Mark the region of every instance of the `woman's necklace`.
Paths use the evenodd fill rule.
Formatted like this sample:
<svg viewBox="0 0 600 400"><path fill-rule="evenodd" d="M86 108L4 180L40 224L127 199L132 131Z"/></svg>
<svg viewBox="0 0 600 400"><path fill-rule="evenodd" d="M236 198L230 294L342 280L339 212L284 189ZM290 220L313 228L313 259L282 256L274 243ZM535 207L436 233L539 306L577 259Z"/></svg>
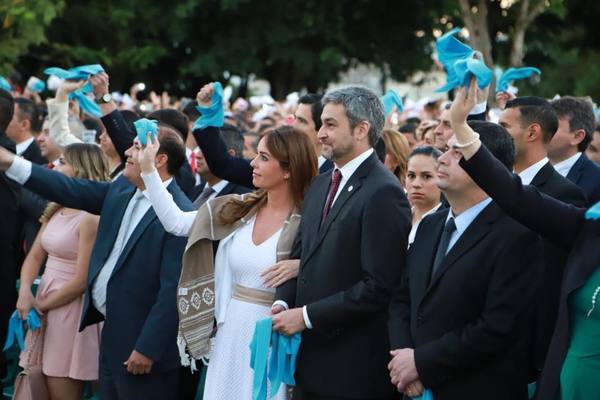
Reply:
<svg viewBox="0 0 600 400"><path fill-rule="evenodd" d="M592 296L592 306L590 310L588 311L587 316L588 318L591 315L594 309L596 304L596 300L599 292L600 292L600 286L598 286L595 290Z"/></svg>

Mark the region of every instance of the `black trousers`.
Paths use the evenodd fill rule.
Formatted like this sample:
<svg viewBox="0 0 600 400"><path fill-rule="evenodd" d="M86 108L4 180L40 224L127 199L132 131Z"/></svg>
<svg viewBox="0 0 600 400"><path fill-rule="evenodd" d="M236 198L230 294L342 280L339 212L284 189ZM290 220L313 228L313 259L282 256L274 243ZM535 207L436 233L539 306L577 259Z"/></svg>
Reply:
<svg viewBox="0 0 600 400"><path fill-rule="evenodd" d="M295 387L293 390L292 400L350 400L352 399L347 399L343 397L333 397L321 396L304 390L300 387ZM363 400L397 400L402 399L402 396L399 392L397 395L390 397L382 398L378 398L360 399Z"/></svg>

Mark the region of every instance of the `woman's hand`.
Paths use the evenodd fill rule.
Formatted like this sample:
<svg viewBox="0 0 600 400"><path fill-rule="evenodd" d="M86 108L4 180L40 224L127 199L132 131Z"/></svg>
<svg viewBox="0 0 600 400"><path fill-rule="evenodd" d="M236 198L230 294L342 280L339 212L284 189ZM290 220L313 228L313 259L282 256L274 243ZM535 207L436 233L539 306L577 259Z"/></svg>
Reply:
<svg viewBox="0 0 600 400"><path fill-rule="evenodd" d="M148 133L147 136L146 146L142 150L138 152L138 160L141 170L143 174L148 174L152 173L155 169L155 159L159 149L160 145L158 138L153 138L151 133Z"/></svg>
<svg viewBox="0 0 600 400"><path fill-rule="evenodd" d="M69 94L81 88L81 87L87 82L83 80L79 81L74 81L64 80L59 86L57 90L56 96L56 100L60 102L66 102Z"/></svg>
<svg viewBox="0 0 600 400"><path fill-rule="evenodd" d="M32 308L36 307L36 301L31 291L32 290L21 290L19 294L16 307L21 319L26 320L29 312Z"/></svg>
<svg viewBox="0 0 600 400"><path fill-rule="evenodd" d="M281 261L265 270L261 275L265 282L266 286L271 287L278 287L283 283L289 280L298 276L299 271L300 259L293 259L291 260L285 260Z"/></svg>
<svg viewBox="0 0 600 400"><path fill-rule="evenodd" d="M214 92L214 88L213 83L209 83L209 84L204 85L198 93L196 99L199 106L207 107L211 105L211 102L212 96Z"/></svg>
<svg viewBox="0 0 600 400"><path fill-rule="evenodd" d="M496 103L501 110L504 110L507 102L516 98L515 94L508 92L504 91L502 92L498 92L496 95Z"/></svg>

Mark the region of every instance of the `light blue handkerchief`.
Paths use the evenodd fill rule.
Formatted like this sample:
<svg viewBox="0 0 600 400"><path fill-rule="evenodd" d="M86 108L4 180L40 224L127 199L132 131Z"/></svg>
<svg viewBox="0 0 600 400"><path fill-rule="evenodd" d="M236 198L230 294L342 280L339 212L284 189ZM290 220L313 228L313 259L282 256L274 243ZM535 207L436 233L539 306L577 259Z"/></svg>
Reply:
<svg viewBox="0 0 600 400"><path fill-rule="evenodd" d="M90 76L98 73L104 71L103 67L98 64L93 64L70 68L71 69L67 70L57 67L51 67L44 70L44 73L48 75L54 75L62 79L78 81L83 80L87 80ZM77 100L82 110L87 114L99 118L103 115L102 114L99 106L87 96L92 90L91 84L88 82L80 89L70 94L69 99L73 99Z"/></svg>
<svg viewBox="0 0 600 400"><path fill-rule="evenodd" d="M597 202L596 204L591 207L586 211L585 218L590 220L599 219L600 219L600 202Z"/></svg>
<svg viewBox="0 0 600 400"><path fill-rule="evenodd" d="M4 77L0 76L0 89L2 89L8 92L12 92L12 88L10 84Z"/></svg>
<svg viewBox="0 0 600 400"><path fill-rule="evenodd" d="M197 106L196 108L201 114L194 125L193 130L199 129L203 129L207 127L215 127L219 128L223 126L224 122L223 93L223 89L220 82L214 82L214 91L211 100L210 106Z"/></svg>
<svg viewBox="0 0 600 400"><path fill-rule="evenodd" d="M426 389L421 396L413 398L413 400L434 400L433 394L431 390L427 389Z"/></svg>
<svg viewBox="0 0 600 400"><path fill-rule="evenodd" d="M158 133L158 124L156 120L151 120L144 118L142 118L134 122L135 127L138 139L143 146L146 146L147 142L147 134L151 133L152 140L155 141Z"/></svg>
<svg viewBox="0 0 600 400"><path fill-rule="evenodd" d="M402 112L404 108L403 109L403 105L402 98L393 90L388 90L385 95L380 98L383 104L386 118L392 112L394 104L398 112Z"/></svg>
<svg viewBox="0 0 600 400"><path fill-rule="evenodd" d="M24 334L23 322L20 318L18 311L14 311L9 321L7 337L3 351L11 348L16 341L21 351L24 350L25 346L24 339L25 335ZM30 330L35 331L41 327L41 322L35 309L30 309L27 318L27 324Z"/></svg>
<svg viewBox="0 0 600 400"><path fill-rule="evenodd" d="M535 74L541 75L541 71L537 68L533 67L524 67L520 68L510 68L508 69L498 77L496 87L496 92L502 92L507 91L511 82L517 80L528 78Z"/></svg>

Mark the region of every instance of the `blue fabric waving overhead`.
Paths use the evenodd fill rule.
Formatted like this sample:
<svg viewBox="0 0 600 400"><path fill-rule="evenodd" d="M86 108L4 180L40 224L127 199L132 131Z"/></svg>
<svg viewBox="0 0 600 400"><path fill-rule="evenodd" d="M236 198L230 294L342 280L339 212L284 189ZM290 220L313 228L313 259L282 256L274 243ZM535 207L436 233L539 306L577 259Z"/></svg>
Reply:
<svg viewBox="0 0 600 400"><path fill-rule="evenodd" d="M103 67L98 64L93 64L70 68L71 69L67 70L57 67L51 67L44 70L44 73L48 75L54 75L62 79L78 81L89 79L90 75L94 75L104 71ZM73 99L77 100L81 108L85 113L98 118L103 117L99 106L93 101L86 96L93 91L91 85L88 81L83 87L69 95L69 99Z"/></svg>
<svg viewBox="0 0 600 400"><path fill-rule="evenodd" d="M223 93L223 89L220 82L214 82L214 91L211 100L211 106L197 106L196 108L201 114L194 125L193 130L199 129L203 129L207 127L214 127L219 128L223 126L224 122Z"/></svg>
<svg viewBox="0 0 600 400"><path fill-rule="evenodd" d="M0 89L2 89L8 92L12 92L12 88L10 84L4 77L0 76Z"/></svg>
<svg viewBox="0 0 600 400"><path fill-rule="evenodd" d="M535 74L541 75L541 71L537 68L533 67L523 67L521 68L510 68L500 75L500 76L497 80L496 88L496 92L502 92L507 91L511 82L517 80L528 78Z"/></svg>
<svg viewBox="0 0 600 400"><path fill-rule="evenodd" d="M23 322L20 318L18 311L14 311L9 321L7 338L3 350L5 351L11 348L16 341L21 351L24 350L25 346L24 339L25 335L24 334ZM39 329L41 326L41 322L35 309L30 309L27 318L27 326L33 331Z"/></svg>
<svg viewBox="0 0 600 400"><path fill-rule="evenodd" d="M393 90L388 90L385 95L380 98L383 104L386 118L392 112L394 104L398 112L402 112L404 108L402 100L397 93Z"/></svg>
<svg viewBox="0 0 600 400"><path fill-rule="evenodd" d="M287 336L276 332L272 332L272 318L266 318L256 322L255 330L252 341L250 345L251 356L250 365L254 372L253 391L252 400L267 400L267 377L271 384L270 391L270 397L273 397L277 392L282 382L288 385L295 385L294 375L297 355L301 341L301 336L299 332L291 336ZM269 345L271 345L270 361L269 358Z"/></svg>
<svg viewBox="0 0 600 400"><path fill-rule="evenodd" d="M36 77L32 77L32 79L35 78L35 80L34 82L29 89L33 92L36 93L40 93L44 91L46 87L45 83L43 81Z"/></svg>
<svg viewBox="0 0 600 400"><path fill-rule="evenodd" d="M138 139L143 146L146 146L147 142L147 134L150 133L153 141L157 139L156 138L158 133L158 124L156 120L151 120L144 118L142 118L134 122L135 127Z"/></svg>

